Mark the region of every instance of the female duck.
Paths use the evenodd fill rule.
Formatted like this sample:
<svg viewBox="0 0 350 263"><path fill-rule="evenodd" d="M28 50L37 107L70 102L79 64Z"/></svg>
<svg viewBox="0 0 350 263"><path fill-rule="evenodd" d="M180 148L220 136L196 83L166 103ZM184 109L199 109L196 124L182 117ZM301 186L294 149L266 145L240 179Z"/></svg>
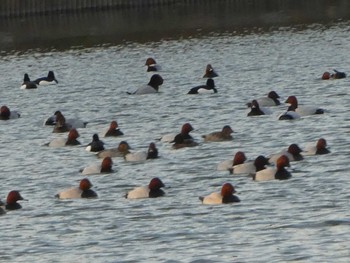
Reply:
<svg viewBox="0 0 350 263"><path fill-rule="evenodd" d="M149 186L145 186L137 187L130 191L125 195L125 198L130 199L152 198L155 198L160 197L165 195L164 191L160 188L166 187L160 179L156 177L152 179L148 185Z"/></svg>
<svg viewBox="0 0 350 263"><path fill-rule="evenodd" d="M186 94L206 94L217 93L217 89L215 88L215 84L213 79L208 79L205 85L201 85L190 89L190 91Z"/></svg>
<svg viewBox="0 0 350 263"><path fill-rule="evenodd" d="M86 198L97 198L97 193L90 189L93 186L90 181L86 178L85 178L81 180L79 184L79 187L76 187L65 190L55 195L57 196L54 196L60 199L67 199Z"/></svg>
<svg viewBox="0 0 350 263"><path fill-rule="evenodd" d="M125 141L121 141L118 146L117 148L106 149L97 153L97 157L99 158L112 157L110 158L117 157L125 157L129 152L130 147L128 143Z"/></svg>
<svg viewBox="0 0 350 263"><path fill-rule="evenodd" d="M205 74L204 73L203 78L213 78L218 77L218 75L215 71L211 65L212 64L208 64L206 67Z"/></svg>
<svg viewBox="0 0 350 263"><path fill-rule="evenodd" d="M49 143L46 144L47 146L52 147L56 147L73 146L80 145L80 142L76 139L80 136L77 130L75 129L71 129L68 134L67 138L56 138Z"/></svg>
<svg viewBox="0 0 350 263"><path fill-rule="evenodd" d="M83 175L100 174L106 173L110 173L114 172L112 168L113 162L111 158L109 157L105 157L100 164L95 165L91 165L80 170L80 171Z"/></svg>
<svg viewBox="0 0 350 263"><path fill-rule="evenodd" d="M56 79L53 71L49 71L47 77L42 77L35 80L34 82L39 85L47 85L58 84L58 81Z"/></svg>
<svg viewBox="0 0 350 263"><path fill-rule="evenodd" d="M161 71L159 70L161 70L161 66L160 65L156 63L155 59L150 57L149 59L148 57L145 63L145 66L147 66L147 72Z"/></svg>
<svg viewBox="0 0 350 263"><path fill-rule="evenodd" d="M153 74L148 84L137 89L136 91L132 92L126 92L129 94L139 94L139 95L143 94L147 94L156 93L159 91L159 87L163 84L163 78L158 74Z"/></svg>
<svg viewBox="0 0 350 263"><path fill-rule="evenodd" d="M240 200L237 196L233 195L236 192L233 186L229 183L225 183L222 187L220 192L216 192L209 194L211 195L203 196L199 197L203 204L224 204L240 202Z"/></svg>
<svg viewBox="0 0 350 263"><path fill-rule="evenodd" d="M202 138L204 138L204 141L210 141L214 142L225 141L229 141L233 139L232 135L231 135L233 132L232 128L229 125L225 125L222 129L221 131L211 133L206 135L202 135Z"/></svg>
<svg viewBox="0 0 350 263"><path fill-rule="evenodd" d="M285 180L291 178L291 173L284 168L290 166L289 158L287 156L283 155L277 159L276 163L276 167L273 168L271 167L261 170L257 172L253 176L253 180L258 181L265 181L277 179L278 180Z"/></svg>

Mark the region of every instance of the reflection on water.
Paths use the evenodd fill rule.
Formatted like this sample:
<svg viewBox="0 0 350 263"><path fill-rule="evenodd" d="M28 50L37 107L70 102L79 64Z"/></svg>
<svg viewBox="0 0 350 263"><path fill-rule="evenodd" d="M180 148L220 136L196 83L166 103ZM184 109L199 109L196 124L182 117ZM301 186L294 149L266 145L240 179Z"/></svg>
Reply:
<svg viewBox="0 0 350 263"><path fill-rule="evenodd" d="M281 26L300 26L312 23L319 23L326 24L341 20L348 20L350 16L349 1L277 1L273 0L247 1L209 1L193 2L171 6L149 7L150 8L91 12L45 16L31 16L22 18L2 19L0 23L0 39L1 51L6 54L11 51L25 51L29 49L50 50L57 49L62 50L78 46L88 47L106 44L118 44L131 41L136 42L158 41L164 39L176 39L197 36L211 32L231 32L239 34L244 34L254 31L275 29Z"/></svg>

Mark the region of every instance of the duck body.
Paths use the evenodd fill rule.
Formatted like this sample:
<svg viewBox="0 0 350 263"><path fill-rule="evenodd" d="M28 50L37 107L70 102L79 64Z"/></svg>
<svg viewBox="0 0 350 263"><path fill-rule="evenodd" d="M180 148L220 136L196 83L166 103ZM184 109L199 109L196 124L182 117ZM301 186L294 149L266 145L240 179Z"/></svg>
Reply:
<svg viewBox="0 0 350 263"><path fill-rule="evenodd" d="M80 142L76 139L80 136L77 130L75 129L71 129L68 134L67 138L56 138L47 144L46 145L50 147L56 147L54 148L68 146L73 146L80 145Z"/></svg>
<svg viewBox="0 0 350 263"><path fill-rule="evenodd" d="M324 109L318 107L312 106L306 105L308 106L302 105L304 106L299 106L297 98L294 96L289 96L285 102L289 104L290 104L290 106L287 111L294 111L300 116L305 116L318 114L322 114L324 113Z"/></svg>
<svg viewBox="0 0 350 263"><path fill-rule="evenodd" d="M49 71L47 76L46 77L42 77L35 80L34 82L38 85L49 85L58 84L58 81L56 79L53 71Z"/></svg>
<svg viewBox="0 0 350 263"><path fill-rule="evenodd" d="M143 186L137 187L130 191L125 195L125 198L130 199L137 199L150 198L154 198L161 197L165 195L165 192L160 188L164 187L164 185L162 181L158 178L157 177L152 179L148 185L149 186Z"/></svg>
<svg viewBox="0 0 350 263"><path fill-rule="evenodd" d="M247 116L255 116L268 115L272 114L271 110L267 109L268 108L260 107L260 106L257 100L253 100L250 105L251 110L248 112Z"/></svg>
<svg viewBox="0 0 350 263"><path fill-rule="evenodd" d="M69 188L69 189L62 191L54 196L57 198L62 199L68 199L87 198L96 198L98 197L96 193L91 189L92 185L90 181L86 178L85 178L81 180L78 187Z"/></svg>
<svg viewBox="0 0 350 263"><path fill-rule="evenodd" d="M212 79L208 79L205 85L201 85L190 89L191 90L187 93L190 94L210 94L217 93L217 89L215 87L214 80Z"/></svg>
<svg viewBox="0 0 350 263"><path fill-rule="evenodd" d="M229 141L233 139L233 138L231 135L233 132L232 128L228 125L225 125L220 132L213 132L209 134L201 136L203 137L204 141L207 141L217 142L224 141Z"/></svg>
<svg viewBox="0 0 350 263"><path fill-rule="evenodd" d="M240 165L238 164L243 164L247 159L244 153L245 152L239 151L237 152L236 152L232 160L226 160L219 163L217 167L217 170L222 171L229 171L233 170L233 166Z"/></svg>
<svg viewBox="0 0 350 263"><path fill-rule="evenodd" d="M112 121L110 124L109 128L103 133L103 137L116 137L124 135L124 134L119 128L117 121Z"/></svg>
<svg viewBox="0 0 350 263"><path fill-rule="evenodd" d="M24 75L23 83L21 85L20 89L36 89L37 87L36 83L35 82L30 80L29 76L26 72Z"/></svg>
<svg viewBox="0 0 350 263"><path fill-rule="evenodd" d="M125 157L130 151L129 152L130 147L128 143L125 141L121 141L123 142L120 142L117 148L113 148L107 149L100 151L97 153L97 157L99 158L112 157L110 158L117 157Z"/></svg>
<svg viewBox="0 0 350 263"><path fill-rule="evenodd" d="M225 183L222 187L220 192L215 192L210 194L206 196L199 197L203 204L213 205L218 204L222 204L235 203L240 202L240 199L236 196L232 194L236 192L233 186L229 183Z"/></svg>
<svg viewBox="0 0 350 263"><path fill-rule="evenodd" d="M20 114L16 111L10 111L10 110L7 106L3 105L2 107L1 105L0 112L0 120L7 120L20 118Z"/></svg>
<svg viewBox="0 0 350 263"><path fill-rule="evenodd" d="M301 156L302 150L297 144L291 144L288 148L287 150L284 150L279 153L271 155L269 158L269 162L272 163L276 163L280 156L285 155L287 158L288 156L289 161L300 161L304 159L302 155Z"/></svg>
<svg viewBox="0 0 350 263"><path fill-rule="evenodd" d="M104 150L105 149L104 144L104 142L100 140L98 134L93 134L93 138L91 142L89 143L85 149L86 151L93 152L99 152Z"/></svg>
<svg viewBox="0 0 350 263"><path fill-rule="evenodd" d="M129 94L135 94L139 95L146 94L158 93L159 89L159 88L163 83L163 78L158 74L154 74L151 78L148 84L141 87L132 92L126 92Z"/></svg>
<svg viewBox="0 0 350 263"><path fill-rule="evenodd" d="M255 173L253 176L253 180L258 181L283 180L286 180L291 178L291 173L285 169L285 167L290 166L288 157L284 155L282 155L277 159L276 163L276 167L268 167Z"/></svg>
<svg viewBox="0 0 350 263"><path fill-rule="evenodd" d="M125 156L125 160L131 162L140 162L145 161L149 159L154 159L158 158L158 151L154 143L150 143L148 150L149 151L139 151L131 153L127 153Z"/></svg>
<svg viewBox="0 0 350 263"><path fill-rule="evenodd" d="M331 150L327 149L327 143L325 139L324 138L320 138L316 143L309 143L305 148L305 152L304 150L303 155L321 155L330 153L330 151Z"/></svg>
<svg viewBox="0 0 350 263"><path fill-rule="evenodd" d="M193 129L192 125L189 123L184 123L186 124L182 125L181 132L175 136L172 147L174 149L178 149L186 147L193 147L198 145L198 143L194 141L194 140L190 134L189 133L194 130Z"/></svg>

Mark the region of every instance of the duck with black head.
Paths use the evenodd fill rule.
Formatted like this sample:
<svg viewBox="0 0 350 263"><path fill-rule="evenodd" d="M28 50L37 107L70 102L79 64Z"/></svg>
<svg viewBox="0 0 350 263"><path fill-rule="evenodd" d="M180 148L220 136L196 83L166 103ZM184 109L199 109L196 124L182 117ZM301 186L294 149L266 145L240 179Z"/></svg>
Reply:
<svg viewBox="0 0 350 263"><path fill-rule="evenodd" d="M214 87L216 87L213 79L208 79L205 85L202 85L191 88L187 94L210 94L217 93L217 89Z"/></svg>
<svg viewBox="0 0 350 263"><path fill-rule="evenodd" d="M21 89L35 89L37 88L37 84L33 81L31 81L28 74L26 73L25 72L23 81L20 88Z"/></svg>
<svg viewBox="0 0 350 263"><path fill-rule="evenodd" d="M45 77L41 77L35 80L34 82L38 85L49 85L58 84L58 82L53 71L49 71L47 76Z"/></svg>
<svg viewBox="0 0 350 263"><path fill-rule="evenodd" d="M132 92L126 92L129 94L135 94L139 95L146 94L158 93L159 91L160 86L163 84L163 78L158 74L154 74L150 79L150 80L147 85L144 85Z"/></svg>

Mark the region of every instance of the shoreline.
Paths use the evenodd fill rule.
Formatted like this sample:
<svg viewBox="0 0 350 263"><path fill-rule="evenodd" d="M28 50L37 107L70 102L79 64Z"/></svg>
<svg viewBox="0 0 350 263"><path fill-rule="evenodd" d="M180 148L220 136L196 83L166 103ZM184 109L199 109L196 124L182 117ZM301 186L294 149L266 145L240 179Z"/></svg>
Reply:
<svg viewBox="0 0 350 263"><path fill-rule="evenodd" d="M272 0L261 0L245 1L237 0L199 1L192 0L184 2L192 3L143 8L102 11L95 12L85 10L84 12L49 15L37 15L21 17L0 17L0 45L3 54L12 51L24 51L32 49L49 50L64 50L79 46L88 47L103 45L114 45L132 42L142 43L173 39L187 38L218 33L233 33L238 35L275 30L281 27L291 27L300 28L312 24L320 24L327 25L350 20L350 2L344 1L310 1L288 0L284 1Z"/></svg>

